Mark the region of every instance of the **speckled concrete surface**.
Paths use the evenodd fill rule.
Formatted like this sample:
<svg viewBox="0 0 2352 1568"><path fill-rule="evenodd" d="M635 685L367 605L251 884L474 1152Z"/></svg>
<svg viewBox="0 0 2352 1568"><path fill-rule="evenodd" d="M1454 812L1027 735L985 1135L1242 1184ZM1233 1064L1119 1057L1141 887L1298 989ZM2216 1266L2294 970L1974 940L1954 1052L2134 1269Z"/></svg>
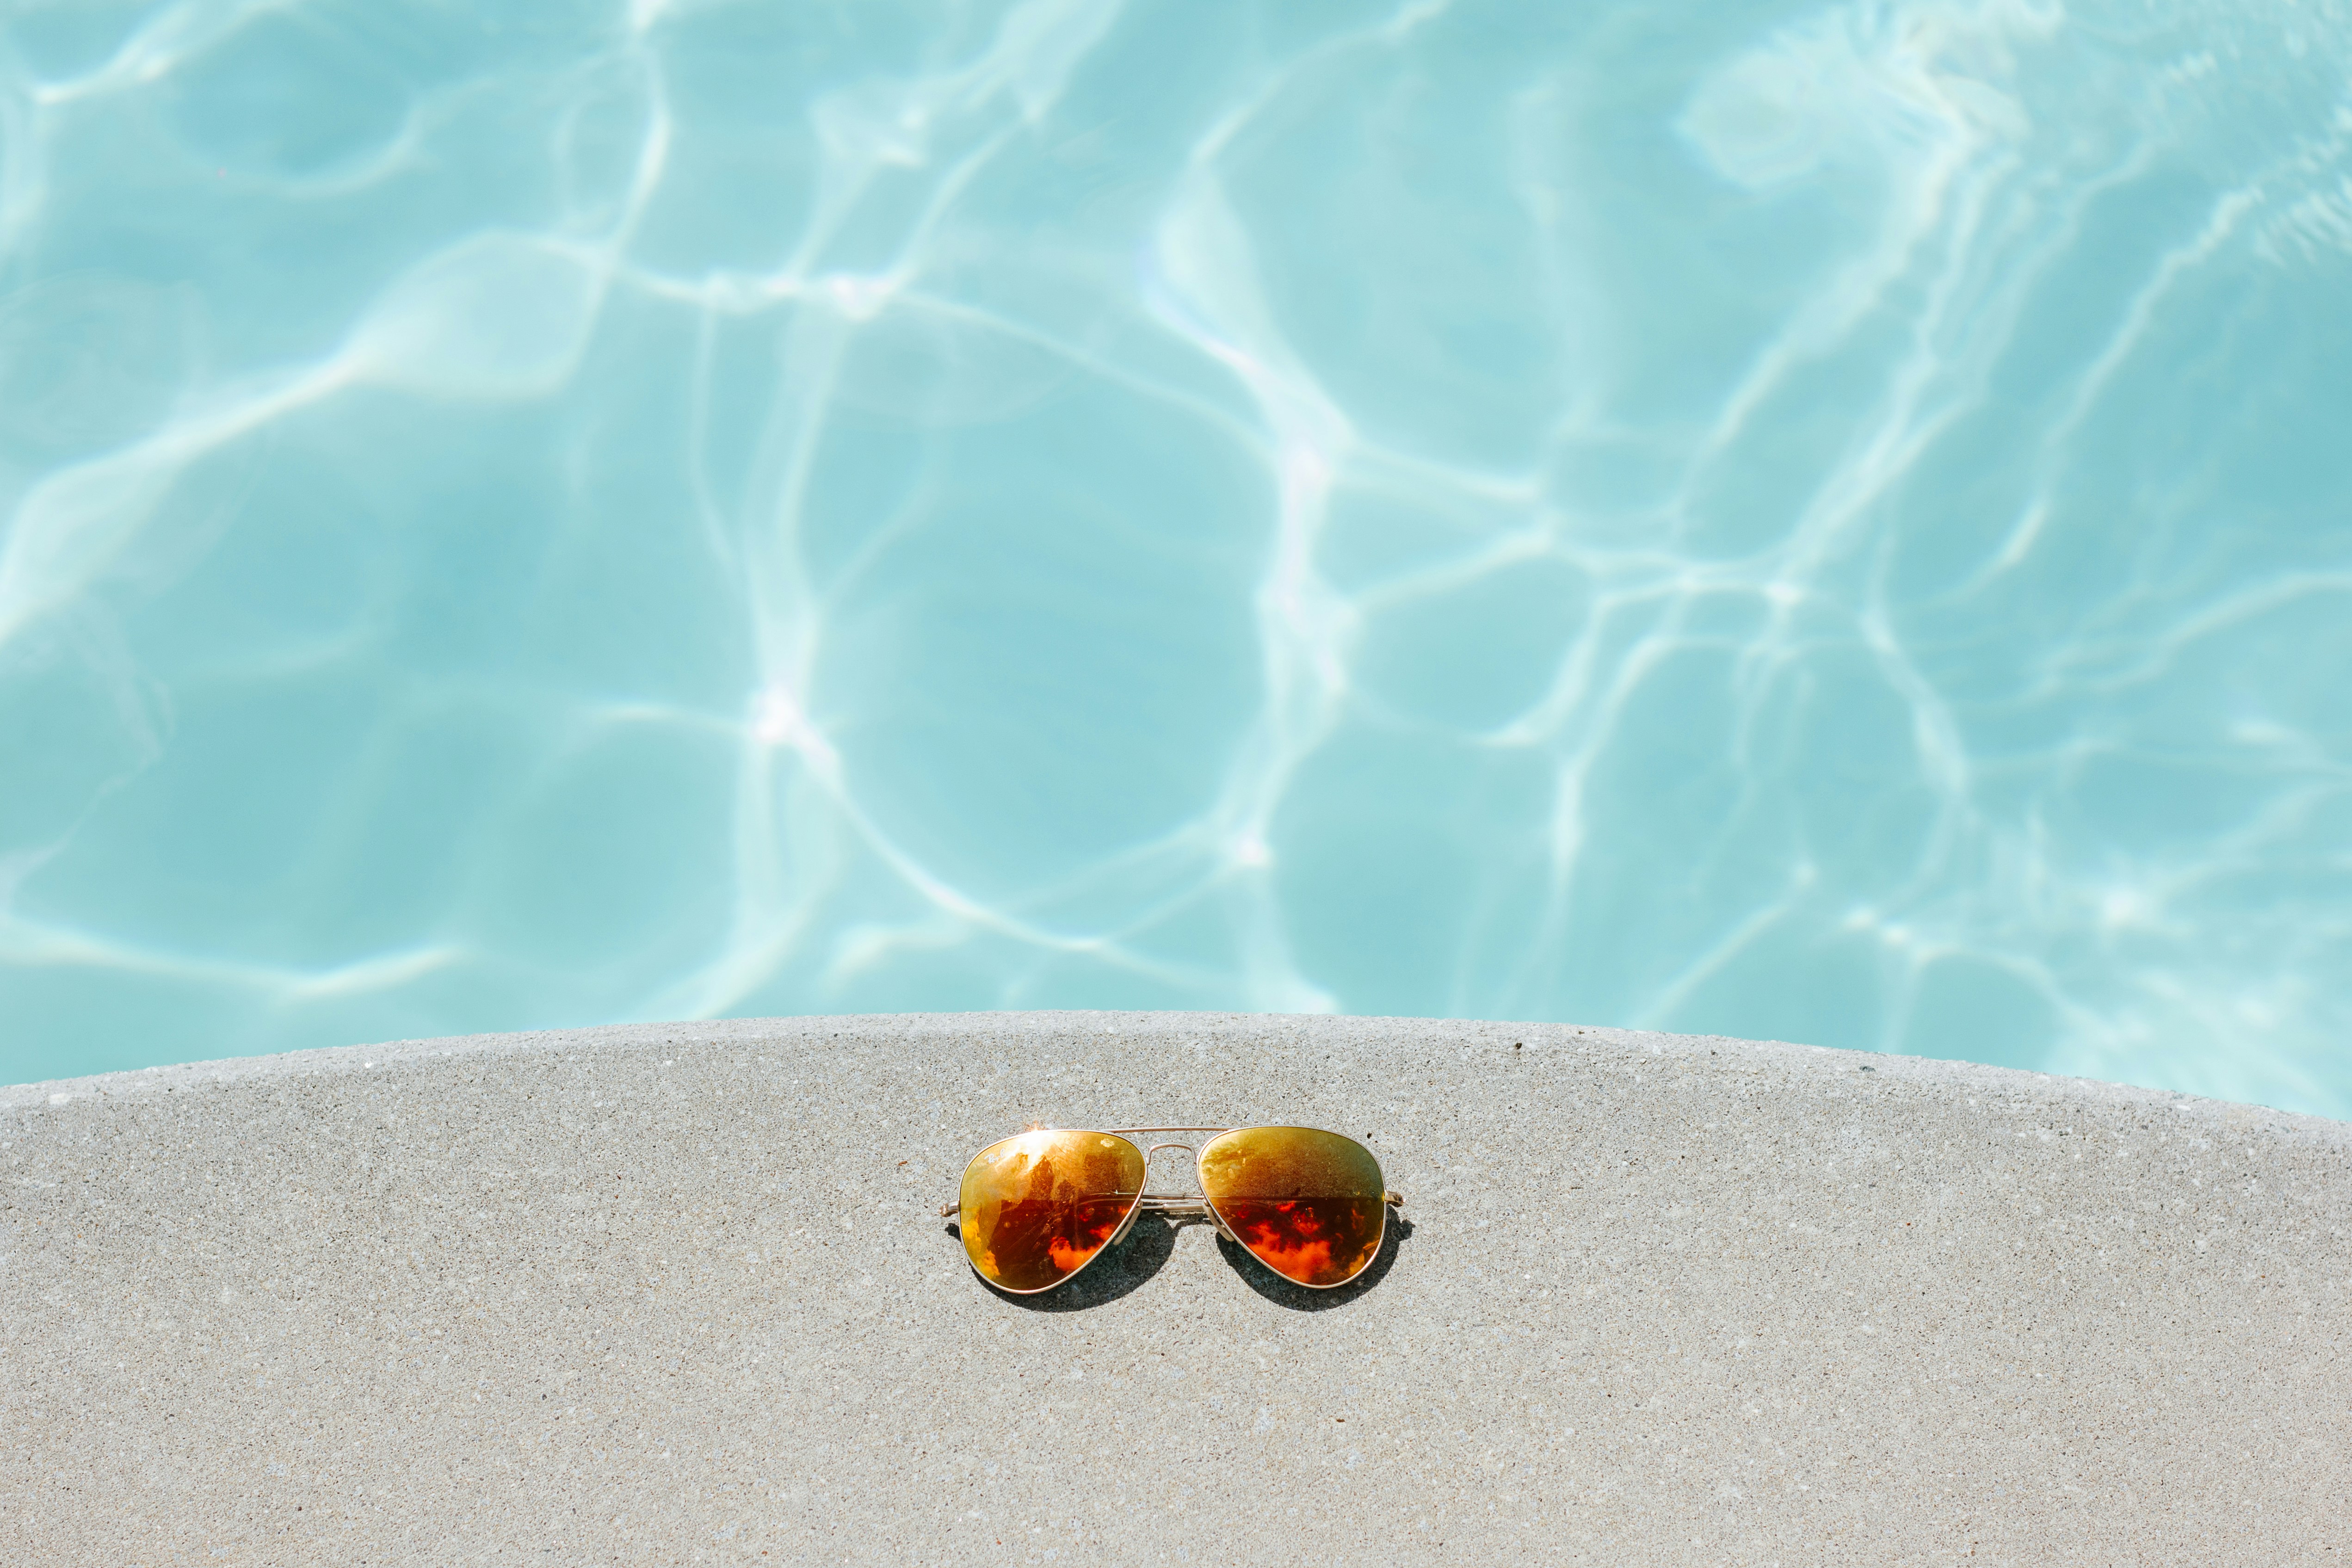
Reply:
<svg viewBox="0 0 2352 1568"><path fill-rule="evenodd" d="M427 1042L177 1068L0 1091L0 1560L12 1564L961 1562L2343 1563L2352 1551L2352 1127L2242 1107L1953 1064L1555 1026L1179 1015L1055 1014L736 1022ZM1034 1120L1070 1125L1297 1120L1369 1138L1413 1222L1361 1288L1323 1297L1284 1287L1197 1226L1149 1225L1062 1300L1024 1306L981 1286L935 1209L971 1151ZM1182 1156L1161 1155L1155 1185L1189 1180Z"/></svg>

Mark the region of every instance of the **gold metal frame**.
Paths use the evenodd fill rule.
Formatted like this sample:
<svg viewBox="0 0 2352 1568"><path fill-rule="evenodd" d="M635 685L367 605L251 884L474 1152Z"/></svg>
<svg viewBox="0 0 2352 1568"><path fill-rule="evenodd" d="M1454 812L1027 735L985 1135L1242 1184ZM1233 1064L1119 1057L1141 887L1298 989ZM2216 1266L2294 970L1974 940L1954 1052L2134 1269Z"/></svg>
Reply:
<svg viewBox="0 0 2352 1568"><path fill-rule="evenodd" d="M1320 1286L1289 1279L1263 1261L1238 1237L1207 1194L1201 1164L1202 1149L1178 1141L1143 1145L1136 1142L1139 1135L1174 1132L1219 1136L1259 1128L1174 1126L1102 1129L1034 1129L1030 1131L1069 1132L1120 1138L1141 1151L1148 1182L1150 1156L1164 1149L1180 1148L1194 1154L1196 1184L1202 1188L1199 1195L1140 1191L1110 1237L1074 1270L1050 1284L1027 1290L1014 1289L981 1276L991 1288L1011 1295L1036 1295L1064 1287L1125 1240L1139 1216L1145 1212L1205 1216L1220 1235L1231 1241L1257 1266L1266 1268L1286 1284L1307 1289L1340 1289L1355 1283L1371 1266L1370 1260L1345 1279ZM1381 1234L1371 1255L1375 1260L1386 1241L1390 1209L1401 1207L1405 1200L1400 1192L1383 1189ZM940 1207L938 1216L961 1219L961 1178L958 1199ZM983 1154L1017 1133L984 1146L967 1162L966 1173ZM1308 1129L1355 1142L1378 1163L1378 1156L1360 1141L1322 1129Z"/></svg>

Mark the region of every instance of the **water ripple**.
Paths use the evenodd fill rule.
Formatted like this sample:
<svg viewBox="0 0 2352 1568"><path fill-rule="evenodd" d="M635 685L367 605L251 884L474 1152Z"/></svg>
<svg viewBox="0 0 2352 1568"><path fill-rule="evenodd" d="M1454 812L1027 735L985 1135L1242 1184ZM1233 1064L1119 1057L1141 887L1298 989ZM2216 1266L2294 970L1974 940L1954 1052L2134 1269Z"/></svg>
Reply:
<svg viewBox="0 0 2352 1568"><path fill-rule="evenodd" d="M2346 8L1890 0L1758 13L1500 5L884 4L818 9L685 0L551 7L33 1L0 20L0 1061L12 1079L353 1040L655 1016L993 1006L1165 1006L1571 1018L1962 1057L2352 1114L2352 112Z"/></svg>

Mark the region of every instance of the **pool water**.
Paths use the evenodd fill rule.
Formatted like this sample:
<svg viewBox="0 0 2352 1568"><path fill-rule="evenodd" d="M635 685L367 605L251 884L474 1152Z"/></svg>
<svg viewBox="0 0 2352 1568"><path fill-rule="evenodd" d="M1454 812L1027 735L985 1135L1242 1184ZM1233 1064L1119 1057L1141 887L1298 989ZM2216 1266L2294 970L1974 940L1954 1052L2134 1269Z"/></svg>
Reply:
<svg viewBox="0 0 2352 1568"><path fill-rule="evenodd" d="M2352 15L2337 1L1713 5L1027 0L1006 5L18 0L0 21L0 1066L8 1080L399 1037L717 1015L1102 1005L1570 1019L1969 1058L2352 1116Z"/></svg>

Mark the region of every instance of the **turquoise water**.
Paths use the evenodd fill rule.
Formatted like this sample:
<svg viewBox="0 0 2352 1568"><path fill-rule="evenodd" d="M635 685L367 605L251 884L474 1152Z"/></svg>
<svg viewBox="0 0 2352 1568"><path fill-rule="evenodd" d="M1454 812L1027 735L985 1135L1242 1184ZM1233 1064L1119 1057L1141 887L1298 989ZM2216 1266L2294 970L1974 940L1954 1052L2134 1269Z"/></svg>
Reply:
<svg viewBox="0 0 2352 1568"><path fill-rule="evenodd" d="M0 30L0 1068L8 1080L387 1037L705 1015L1058 1006L1304 1010L1572 1019L1973 1058L2352 1115L2352 19L2342 4L1124 5L14 1Z"/></svg>

